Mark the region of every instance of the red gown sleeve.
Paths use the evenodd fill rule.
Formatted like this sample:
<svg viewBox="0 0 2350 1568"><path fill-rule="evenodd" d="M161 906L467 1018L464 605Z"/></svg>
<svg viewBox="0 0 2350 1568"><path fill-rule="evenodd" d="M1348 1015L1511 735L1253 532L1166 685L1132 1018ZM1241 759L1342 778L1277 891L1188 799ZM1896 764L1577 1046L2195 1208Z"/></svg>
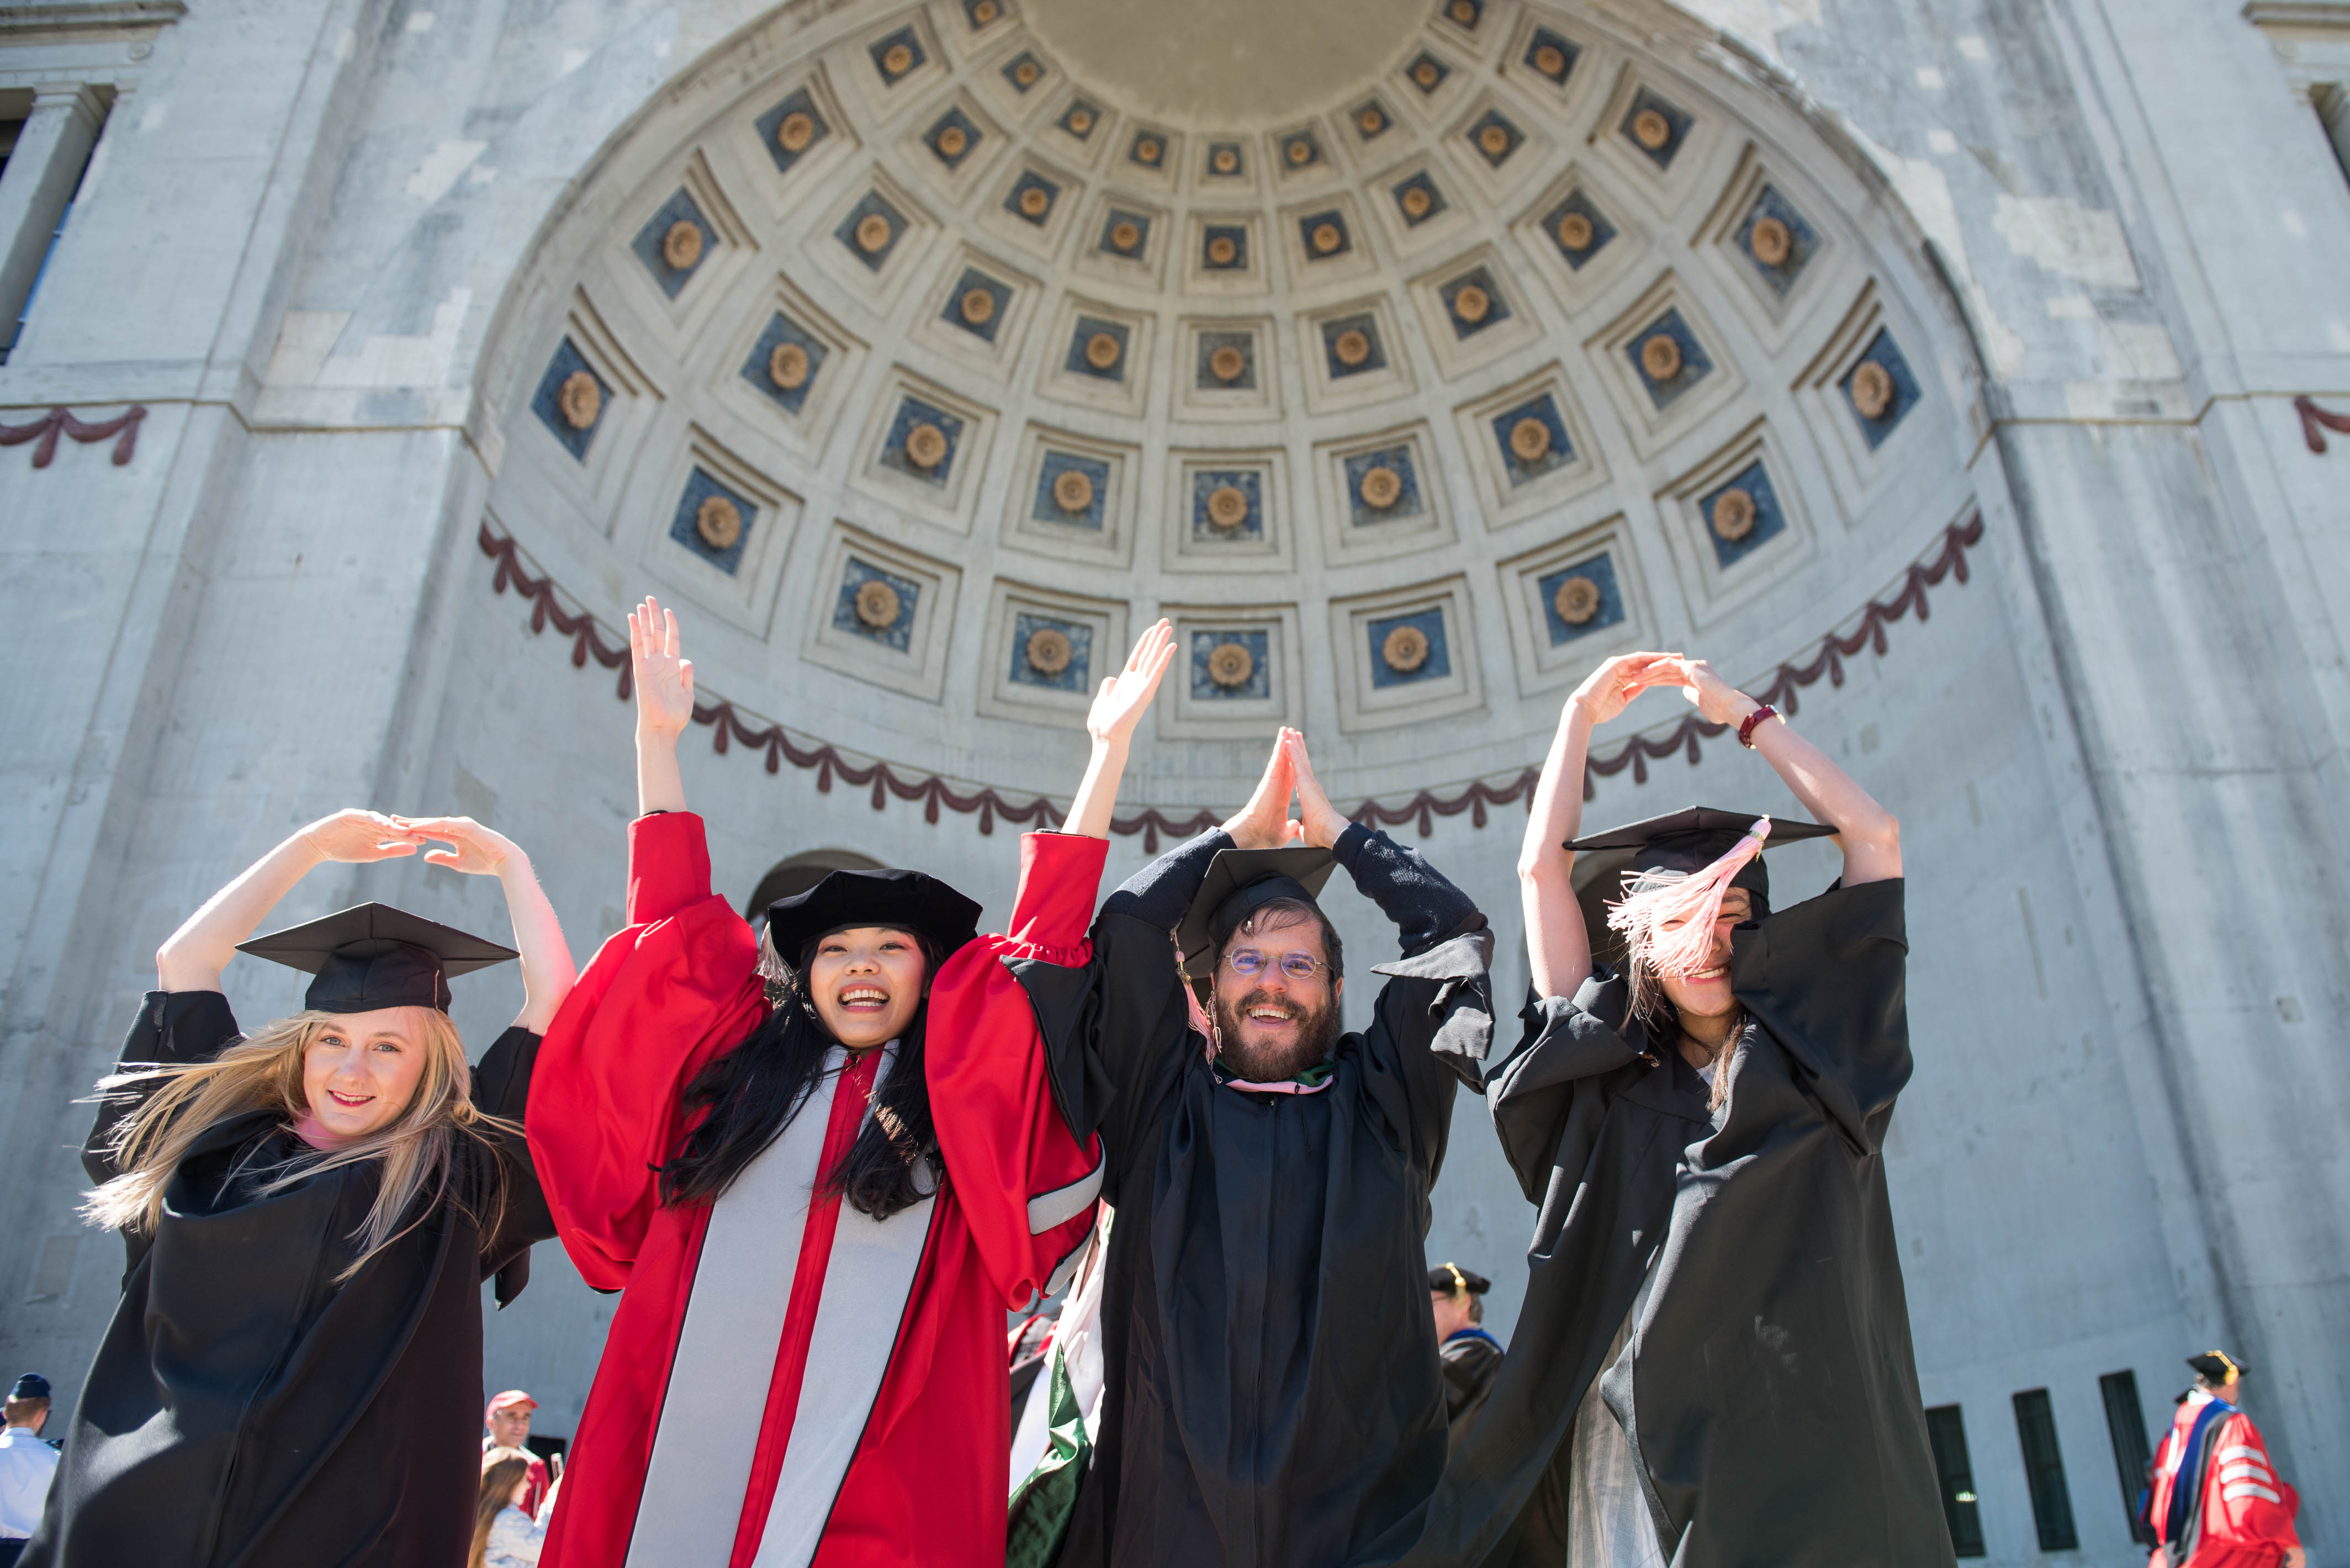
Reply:
<svg viewBox="0 0 2350 1568"><path fill-rule="evenodd" d="M530 1149L562 1243L588 1284L606 1291L626 1287L658 1201L656 1168L670 1157L683 1128L681 1106L683 1087L702 1066L746 1036L765 1017L764 988L756 970L757 939L730 905L712 895L702 820L689 813L670 813L639 819L629 826L629 924L606 941L563 1004L539 1046L525 1121Z"/></svg>
<svg viewBox="0 0 2350 1568"><path fill-rule="evenodd" d="M951 1189L967 1218L983 1264L1008 1308L1024 1307L1084 1241L1092 1227L1103 1174L1099 1137L1079 1143L1055 1107L1034 1007L1001 960L1031 958L1078 969L1091 959L1087 936L1107 852L1107 841L1082 836L1035 832L1024 836L1021 882L1008 934L982 936L950 958L931 985L924 1052L933 1118Z"/></svg>
<svg viewBox="0 0 2350 1568"><path fill-rule="evenodd" d="M2205 1539L2243 1545L2268 1545L2279 1552L2300 1544L2294 1524L2299 1501L2297 1492L2278 1477L2269 1459L2265 1442L2249 1417L2241 1413L2227 1417L2215 1436L2207 1477L2203 1527Z"/></svg>

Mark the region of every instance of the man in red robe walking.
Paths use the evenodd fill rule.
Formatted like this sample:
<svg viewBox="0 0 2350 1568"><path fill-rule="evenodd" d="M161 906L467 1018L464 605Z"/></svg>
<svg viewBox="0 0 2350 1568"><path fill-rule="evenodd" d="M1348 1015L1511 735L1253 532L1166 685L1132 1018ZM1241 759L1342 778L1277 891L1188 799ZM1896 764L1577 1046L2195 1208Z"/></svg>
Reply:
<svg viewBox="0 0 2350 1568"><path fill-rule="evenodd" d="M2304 1554L2293 1525L2300 1501L2296 1490L2278 1478L2258 1428L2233 1401L2243 1369L2230 1355L2218 1350L2188 1358L2198 1378L2155 1456L2148 1517L2158 1542L2148 1568L2303 1568Z"/></svg>

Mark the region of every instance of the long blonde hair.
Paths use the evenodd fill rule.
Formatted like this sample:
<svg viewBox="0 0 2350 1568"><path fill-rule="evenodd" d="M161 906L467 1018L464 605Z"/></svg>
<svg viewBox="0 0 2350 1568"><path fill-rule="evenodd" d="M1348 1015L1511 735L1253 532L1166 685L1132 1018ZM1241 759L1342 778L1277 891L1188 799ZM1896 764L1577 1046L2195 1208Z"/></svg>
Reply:
<svg viewBox="0 0 2350 1568"><path fill-rule="evenodd" d="M468 1561L469 1568L484 1568L489 1531L497 1515L506 1507L515 1487L526 1477L533 1456L522 1449L498 1447L484 1451L471 1547Z"/></svg>
<svg viewBox="0 0 2350 1568"><path fill-rule="evenodd" d="M306 1052L322 1032L345 1025L341 1015L308 1010L271 1023L206 1062L154 1067L108 1076L98 1085L102 1094L119 1094L161 1079L161 1084L115 1129L107 1148L119 1174L88 1193L81 1209L88 1222L108 1229L151 1231L160 1220L171 1177L197 1140L215 1124L265 1109L296 1123L310 1110L303 1086ZM384 1128L334 1149L296 1160L261 1189L266 1197L323 1172L379 1158L384 1167L374 1205L353 1235L359 1255L336 1280L347 1281L377 1251L412 1228L450 1196L456 1138L466 1137L484 1142L490 1130L520 1130L475 1108L471 1100L471 1071L458 1030L437 1008L409 1008L425 1049L425 1069L408 1105ZM473 1216L483 1231L494 1229L495 1216Z"/></svg>

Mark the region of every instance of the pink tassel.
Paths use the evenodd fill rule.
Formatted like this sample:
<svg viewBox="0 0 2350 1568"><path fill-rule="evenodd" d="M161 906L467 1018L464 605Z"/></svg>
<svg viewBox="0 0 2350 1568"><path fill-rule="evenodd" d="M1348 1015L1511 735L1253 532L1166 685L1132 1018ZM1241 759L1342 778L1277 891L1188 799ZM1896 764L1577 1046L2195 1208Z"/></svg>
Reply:
<svg viewBox="0 0 2350 1568"><path fill-rule="evenodd" d="M1726 893L1738 872L1761 851L1772 827L1768 816L1759 818L1738 845L1714 863L1695 873L1648 871L1634 877L1630 893L1609 909L1608 927L1625 934L1631 954L1660 975L1686 976L1705 968L1712 949L1713 931Z"/></svg>

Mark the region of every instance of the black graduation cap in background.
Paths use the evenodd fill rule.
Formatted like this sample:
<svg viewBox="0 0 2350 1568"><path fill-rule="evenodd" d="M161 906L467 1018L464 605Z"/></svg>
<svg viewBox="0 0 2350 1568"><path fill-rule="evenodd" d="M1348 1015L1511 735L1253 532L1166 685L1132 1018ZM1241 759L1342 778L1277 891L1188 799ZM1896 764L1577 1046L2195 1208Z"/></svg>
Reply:
<svg viewBox="0 0 2350 1568"><path fill-rule="evenodd" d="M2249 1370L2244 1366L2223 1351L2216 1349L2207 1354L2190 1356L2185 1359L2189 1366L2214 1384L2224 1384L2231 1374L2241 1376Z"/></svg>
<svg viewBox="0 0 2350 1568"><path fill-rule="evenodd" d="M237 950L316 975L305 997L307 1010L348 1015L405 1004L447 1011L451 997L447 979L517 958L514 950L390 906L370 902L242 942Z"/></svg>
<svg viewBox="0 0 2350 1568"><path fill-rule="evenodd" d="M1336 867L1332 850L1305 845L1265 849L1223 849L1215 856L1178 931L1185 972L1195 980L1208 978L1223 942L1254 910L1275 899L1291 898L1314 903Z"/></svg>
<svg viewBox="0 0 2350 1568"><path fill-rule="evenodd" d="M915 870L886 869L835 869L808 889L769 905L766 929L784 961L796 967L806 946L829 932L858 927L887 927L918 933L934 941L946 955L974 940L982 907L945 882Z"/></svg>
<svg viewBox="0 0 2350 1568"><path fill-rule="evenodd" d="M1450 1262L1428 1270L1429 1289L1433 1293L1440 1293L1450 1295L1460 1293L1481 1295L1490 1292L1492 1282L1484 1276Z"/></svg>
<svg viewBox="0 0 2350 1568"><path fill-rule="evenodd" d="M1697 872L1731 851L1763 813L1691 807L1587 836L1564 846L1579 856L1573 877L1596 960L1619 966L1623 956L1623 938L1607 926L1608 907L1622 898L1627 877L1648 870ZM1748 889L1756 920L1770 913L1768 872L1762 856L1757 855L1732 877L1731 886ZM1834 826L1773 817L1764 849L1835 834Z"/></svg>

